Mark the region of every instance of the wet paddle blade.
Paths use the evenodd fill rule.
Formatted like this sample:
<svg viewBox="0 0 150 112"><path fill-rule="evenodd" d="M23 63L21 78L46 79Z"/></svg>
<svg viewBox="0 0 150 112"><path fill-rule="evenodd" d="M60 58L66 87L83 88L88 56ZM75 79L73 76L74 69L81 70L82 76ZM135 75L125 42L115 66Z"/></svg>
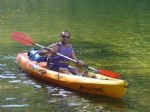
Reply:
<svg viewBox="0 0 150 112"><path fill-rule="evenodd" d="M10 38L20 43L25 45L30 46L34 45L34 43L32 39L32 38L27 35L20 32L12 32L10 36Z"/></svg>
<svg viewBox="0 0 150 112"><path fill-rule="evenodd" d="M98 70L99 73L106 76L114 78L120 78L122 77L118 74L107 70Z"/></svg>

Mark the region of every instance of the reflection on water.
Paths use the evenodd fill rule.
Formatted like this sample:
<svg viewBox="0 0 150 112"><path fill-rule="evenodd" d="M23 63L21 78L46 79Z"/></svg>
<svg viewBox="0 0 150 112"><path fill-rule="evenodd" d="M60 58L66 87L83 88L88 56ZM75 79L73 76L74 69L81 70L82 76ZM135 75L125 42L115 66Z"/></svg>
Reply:
<svg viewBox="0 0 150 112"><path fill-rule="evenodd" d="M40 89L41 87L42 86L37 84L31 80L25 80L27 81L23 81L23 85L24 84L35 87L36 89Z"/></svg>
<svg viewBox="0 0 150 112"><path fill-rule="evenodd" d="M20 83L22 81L20 80L13 80L9 81L9 83Z"/></svg>
<svg viewBox="0 0 150 112"><path fill-rule="evenodd" d="M27 104L21 104L17 105L2 105L1 107L5 108L18 107L25 107L30 105Z"/></svg>
<svg viewBox="0 0 150 112"><path fill-rule="evenodd" d="M13 79L16 78L15 74L1 74L0 77L1 78L5 79L4 78L10 79L9 78Z"/></svg>

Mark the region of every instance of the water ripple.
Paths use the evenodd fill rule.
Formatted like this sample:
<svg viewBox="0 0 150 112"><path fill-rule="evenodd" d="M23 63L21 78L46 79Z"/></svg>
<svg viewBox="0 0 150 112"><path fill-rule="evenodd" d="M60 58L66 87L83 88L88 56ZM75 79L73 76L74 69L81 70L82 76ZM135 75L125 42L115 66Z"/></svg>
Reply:
<svg viewBox="0 0 150 112"><path fill-rule="evenodd" d="M5 98L5 100L16 100L18 98Z"/></svg>
<svg viewBox="0 0 150 112"><path fill-rule="evenodd" d="M16 78L15 74L2 74L1 73L0 78L5 79L15 79Z"/></svg>
<svg viewBox="0 0 150 112"><path fill-rule="evenodd" d="M7 65L5 64L0 64L0 67L5 67Z"/></svg>
<svg viewBox="0 0 150 112"><path fill-rule="evenodd" d="M76 102L71 102L67 104L69 105L67 106L71 107L74 106L78 106L82 105L82 103Z"/></svg>
<svg viewBox="0 0 150 112"><path fill-rule="evenodd" d="M42 86L37 84L31 80L26 80L28 81L23 81L23 84L30 85L34 86L36 89L40 89L41 87Z"/></svg>
<svg viewBox="0 0 150 112"><path fill-rule="evenodd" d="M30 105L28 104L15 104L17 105L14 104L12 105L1 105L2 108L6 108L17 107L28 107Z"/></svg>
<svg viewBox="0 0 150 112"><path fill-rule="evenodd" d="M22 81L20 80L12 80L8 82L12 83L18 83Z"/></svg>
<svg viewBox="0 0 150 112"><path fill-rule="evenodd" d="M5 56L0 60L15 60L17 58L14 56Z"/></svg>
<svg viewBox="0 0 150 112"><path fill-rule="evenodd" d="M0 64L0 70L1 70L5 69L3 68L6 67L6 64Z"/></svg>

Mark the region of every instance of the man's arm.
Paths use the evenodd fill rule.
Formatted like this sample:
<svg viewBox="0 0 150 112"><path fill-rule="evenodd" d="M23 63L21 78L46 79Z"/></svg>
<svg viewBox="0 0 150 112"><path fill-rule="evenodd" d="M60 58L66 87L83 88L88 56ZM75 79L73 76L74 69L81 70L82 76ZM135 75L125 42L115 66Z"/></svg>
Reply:
<svg viewBox="0 0 150 112"><path fill-rule="evenodd" d="M72 54L71 58L75 60L77 60L76 54L75 54L74 50L72 50Z"/></svg>
<svg viewBox="0 0 150 112"><path fill-rule="evenodd" d="M56 54L58 51L58 46L56 44L52 44L50 45L45 49L40 50L39 53L41 56L49 56L56 55Z"/></svg>
<svg viewBox="0 0 150 112"><path fill-rule="evenodd" d="M75 60L77 60L77 61L76 65L82 67L80 66L84 66L86 64L82 61L77 59L76 55L75 54L74 50L72 50L72 57L71 58Z"/></svg>

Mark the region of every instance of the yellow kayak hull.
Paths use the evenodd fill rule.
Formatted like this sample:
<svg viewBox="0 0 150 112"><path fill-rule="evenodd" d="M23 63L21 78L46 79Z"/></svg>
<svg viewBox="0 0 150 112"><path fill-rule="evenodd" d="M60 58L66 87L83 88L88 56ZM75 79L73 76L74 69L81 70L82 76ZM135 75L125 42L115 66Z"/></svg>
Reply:
<svg viewBox="0 0 150 112"><path fill-rule="evenodd" d="M127 90L128 83L124 80L112 78L98 74L93 73L89 73L88 76L94 75L98 78L93 78L80 76L71 74L66 74L57 72L50 70L47 69L40 66L34 61L29 60L26 53L19 53L16 58L18 63L21 68L29 74L36 77L40 79L42 79L48 82L56 84L60 86L68 88L74 90L86 93L97 95L106 96L114 98L120 98L124 96Z"/></svg>

